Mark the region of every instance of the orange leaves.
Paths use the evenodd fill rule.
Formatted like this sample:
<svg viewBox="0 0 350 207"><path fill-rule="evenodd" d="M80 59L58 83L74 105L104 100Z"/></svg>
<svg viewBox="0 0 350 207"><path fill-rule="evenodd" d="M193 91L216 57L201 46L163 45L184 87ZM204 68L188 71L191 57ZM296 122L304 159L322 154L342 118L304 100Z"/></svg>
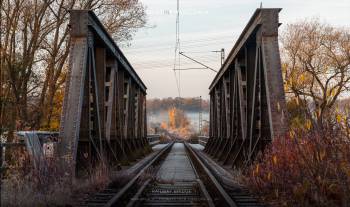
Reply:
<svg viewBox="0 0 350 207"><path fill-rule="evenodd" d="M277 156L275 154L272 158L273 164L276 165L277 165Z"/></svg>
<svg viewBox="0 0 350 207"><path fill-rule="evenodd" d="M259 164L256 165L255 173L258 174L259 172Z"/></svg>
<svg viewBox="0 0 350 207"><path fill-rule="evenodd" d="M190 122L184 111L179 109L175 107L173 107L168 110L168 125L162 123L162 126L160 126L164 129L170 130L174 133L178 134L182 137L187 138L190 136L191 132L190 126Z"/></svg>
<svg viewBox="0 0 350 207"><path fill-rule="evenodd" d="M166 122L162 122L160 126L160 128L165 129L169 128L168 127L167 123Z"/></svg>
<svg viewBox="0 0 350 207"><path fill-rule="evenodd" d="M175 113L176 115L176 108L172 108L168 110L169 123L169 127L172 128L176 128Z"/></svg>

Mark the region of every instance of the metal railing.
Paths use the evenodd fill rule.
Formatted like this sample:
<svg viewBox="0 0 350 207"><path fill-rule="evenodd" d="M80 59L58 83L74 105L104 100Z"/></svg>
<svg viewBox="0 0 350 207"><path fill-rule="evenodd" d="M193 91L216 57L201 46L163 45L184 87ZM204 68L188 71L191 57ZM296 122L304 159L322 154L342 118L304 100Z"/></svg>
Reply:
<svg viewBox="0 0 350 207"><path fill-rule="evenodd" d="M159 134L149 134L151 135L147 135L147 139L150 145L152 146L156 145L160 143L160 139L161 135Z"/></svg>
<svg viewBox="0 0 350 207"><path fill-rule="evenodd" d="M58 132L46 131L19 131L14 133L14 139L11 143L7 141L7 134L0 137L1 140L0 145L0 169L3 170L8 168L7 163L5 157L6 151L10 148L17 150L26 151L30 156L30 158L33 162L35 168L39 167L39 163L44 163L45 158L50 157L54 157L56 153L57 148L58 136Z"/></svg>
<svg viewBox="0 0 350 207"><path fill-rule="evenodd" d="M198 136L198 143L202 145L203 146L205 146L207 144L209 137L205 136Z"/></svg>

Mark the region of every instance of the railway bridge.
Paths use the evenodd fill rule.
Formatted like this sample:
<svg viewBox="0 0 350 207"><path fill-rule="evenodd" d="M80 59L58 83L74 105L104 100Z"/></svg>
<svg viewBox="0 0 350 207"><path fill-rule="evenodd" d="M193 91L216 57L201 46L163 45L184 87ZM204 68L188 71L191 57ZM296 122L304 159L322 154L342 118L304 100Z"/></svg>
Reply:
<svg viewBox="0 0 350 207"><path fill-rule="evenodd" d="M258 152L263 150L267 144L285 132L285 101L278 43L279 9L260 8L256 10L241 34L210 86L210 136L202 138L201 143L205 146L179 141L155 145L152 150L150 143L156 143L156 136L147 136L146 109L146 87L132 66L92 11L82 10L71 10L70 27L70 35L71 39L70 58L60 130L59 156L62 161L63 167L70 176L78 176L82 169L103 162L111 166L131 165L126 169L117 169L123 172L127 181L123 186L110 186L103 191L91 196L82 202L81 206L265 206L245 188L237 183L230 172L232 168L247 165L252 161Z"/></svg>

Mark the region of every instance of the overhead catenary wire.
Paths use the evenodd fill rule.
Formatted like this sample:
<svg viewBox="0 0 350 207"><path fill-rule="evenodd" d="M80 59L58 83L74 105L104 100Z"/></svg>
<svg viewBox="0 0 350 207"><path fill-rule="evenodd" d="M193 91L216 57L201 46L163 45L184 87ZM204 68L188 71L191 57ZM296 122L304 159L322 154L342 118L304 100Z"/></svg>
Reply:
<svg viewBox="0 0 350 207"><path fill-rule="evenodd" d="M226 40L222 39L224 40L218 40L211 42L212 41L195 42L186 44L182 44L182 49L186 49L202 47L207 47L212 45L216 48L219 43L220 45L220 43L224 45L224 44L232 41L233 40ZM144 51L144 52L148 51L163 50L167 50L173 48L167 44L162 45L157 43L156 45L152 45L145 47L139 46L141 47L133 48L129 48L131 49L125 48L124 47L123 52L129 53L134 52L139 52Z"/></svg>
<svg viewBox="0 0 350 207"><path fill-rule="evenodd" d="M207 38L193 39L188 39L180 42L180 5L179 0L177 0L176 26L174 56L172 65L170 59L164 56L171 47L166 42L168 41L158 41L152 45L150 41L145 45L140 41L142 45L132 48L128 48L124 49L124 52L129 55L135 54L135 59L130 61L136 70L159 70L172 68L175 79L178 96L181 97L181 70L210 70L216 72L218 71L212 68L220 68L217 64L217 55L210 54L214 50L216 50L219 45L223 47L229 42L231 42L235 39L233 35L220 35L208 36ZM186 56L180 51L185 50L189 57L180 59L181 55ZM158 56L164 58L158 58L154 61L154 56L158 54L162 54ZM204 67L198 66L198 64Z"/></svg>
<svg viewBox="0 0 350 207"><path fill-rule="evenodd" d="M132 64L133 66L136 70L148 68L147 69L169 68L173 67L173 63L170 62L172 61L154 61L146 62L148 61L145 61L141 62L133 62ZM217 57L205 58L206 59L198 58L196 56L196 60L198 60L208 66L211 67L211 65L215 66L214 68L219 66L217 61ZM183 68L194 67L198 67L198 64L190 60L184 59L181 63L181 69Z"/></svg>
<svg viewBox="0 0 350 207"><path fill-rule="evenodd" d="M179 52L179 54L197 63L203 66L205 70L206 69L209 69L213 71L213 72L217 72L218 71L214 69L196 60L186 55L182 52Z"/></svg>
<svg viewBox="0 0 350 207"><path fill-rule="evenodd" d="M168 69L172 67L172 65L168 64L170 65L154 65L146 66L148 65L142 66L136 65L134 66L136 70L149 69L158 69L162 68L164 69ZM177 70L181 70L185 68L192 67L197 67L193 64L182 64L182 67L179 69L175 69L177 72ZM208 68L204 67L206 68L204 69L210 69ZM203 66L202 68L204 68Z"/></svg>
<svg viewBox="0 0 350 207"><path fill-rule="evenodd" d="M215 37L203 39L187 40L188 41L181 40L181 43L187 45L191 45L189 44L208 42L213 42L213 44L215 44L219 41L226 41L224 42L230 41L230 42L234 41L234 40L233 36L225 36L225 38L224 38L220 36L215 36ZM154 43L146 44L142 44L142 46L137 46L136 48L128 47L130 46L122 47L122 50L139 50L148 49L146 48L152 49L156 47L162 47L166 46L168 48L172 48L169 46L169 42L163 41L165 42L161 42L157 41ZM141 43L136 43L136 45L139 44Z"/></svg>
<svg viewBox="0 0 350 207"><path fill-rule="evenodd" d="M170 63L174 63L168 58L160 58L156 60L154 60L150 57L151 58L133 59L132 58L131 62L133 65L136 64L152 64L165 63L169 62ZM193 57L204 62L210 62L215 60L216 62L218 58L217 56L191 56ZM182 63L191 62L186 59L184 59L180 62ZM186 53L187 55L187 52Z"/></svg>

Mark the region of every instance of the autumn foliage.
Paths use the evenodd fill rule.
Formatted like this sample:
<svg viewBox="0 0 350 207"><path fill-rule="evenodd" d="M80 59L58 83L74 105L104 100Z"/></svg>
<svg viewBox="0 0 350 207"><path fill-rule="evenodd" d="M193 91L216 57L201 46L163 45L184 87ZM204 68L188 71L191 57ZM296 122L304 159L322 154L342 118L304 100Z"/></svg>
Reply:
<svg viewBox="0 0 350 207"><path fill-rule="evenodd" d="M290 131L283 137L274 137L273 142L258 156L256 161L244 171L243 181L254 193L258 194L273 206L349 206L350 200L350 127L349 113L346 104L340 102L339 97L348 95L350 80L349 74L350 66L350 47L349 43L350 33L349 29L339 28L323 23L317 20L303 21L288 25L281 37L281 43L282 68L284 73L285 89L288 99L287 108Z"/></svg>
<svg viewBox="0 0 350 207"><path fill-rule="evenodd" d="M292 131L284 137L276 138L268 149L262 154L258 158L255 163L246 170L244 181L250 188L254 192L263 196L267 201L275 206L346 206L350 201L350 139L339 125L315 126L307 124L304 129L296 131Z"/></svg>
<svg viewBox="0 0 350 207"><path fill-rule="evenodd" d="M173 107L168 110L168 123L163 122L160 126L161 126L161 128L166 130L170 132L178 135L183 138L189 138L189 137L192 133L190 122L184 111L175 107Z"/></svg>

